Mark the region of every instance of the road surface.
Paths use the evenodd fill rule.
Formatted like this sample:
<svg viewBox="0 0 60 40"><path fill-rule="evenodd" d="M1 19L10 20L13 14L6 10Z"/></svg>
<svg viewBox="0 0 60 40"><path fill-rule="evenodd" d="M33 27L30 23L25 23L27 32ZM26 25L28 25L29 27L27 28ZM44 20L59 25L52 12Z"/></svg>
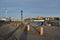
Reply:
<svg viewBox="0 0 60 40"><path fill-rule="evenodd" d="M51 27L45 26L43 26L44 30L44 35L42 37L40 34L40 26L38 27L32 27L31 25L29 33L27 30L27 26L21 26L23 25L15 26L10 24L6 24L2 26L0 26L0 40L60 40L60 27L54 26L49 26Z"/></svg>

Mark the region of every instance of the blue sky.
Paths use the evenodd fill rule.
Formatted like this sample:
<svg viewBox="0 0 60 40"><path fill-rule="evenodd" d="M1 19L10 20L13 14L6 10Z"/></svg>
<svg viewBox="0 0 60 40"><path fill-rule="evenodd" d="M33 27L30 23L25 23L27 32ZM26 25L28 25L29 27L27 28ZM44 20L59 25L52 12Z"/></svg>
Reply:
<svg viewBox="0 0 60 40"><path fill-rule="evenodd" d="M56 17L60 17L60 0L0 0L0 17L6 17L6 12L5 12L7 9L7 17L18 18L20 17L20 11L23 10L24 12L23 11L24 17L24 18L33 17L41 16L46 17L50 17L51 16Z"/></svg>

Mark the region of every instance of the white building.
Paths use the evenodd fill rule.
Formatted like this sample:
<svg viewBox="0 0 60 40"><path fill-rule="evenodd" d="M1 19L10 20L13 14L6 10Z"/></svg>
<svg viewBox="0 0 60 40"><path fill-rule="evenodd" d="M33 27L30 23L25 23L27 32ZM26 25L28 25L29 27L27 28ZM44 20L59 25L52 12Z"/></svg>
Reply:
<svg viewBox="0 0 60 40"><path fill-rule="evenodd" d="M0 20L5 21L9 21L11 19L7 18L0 18Z"/></svg>

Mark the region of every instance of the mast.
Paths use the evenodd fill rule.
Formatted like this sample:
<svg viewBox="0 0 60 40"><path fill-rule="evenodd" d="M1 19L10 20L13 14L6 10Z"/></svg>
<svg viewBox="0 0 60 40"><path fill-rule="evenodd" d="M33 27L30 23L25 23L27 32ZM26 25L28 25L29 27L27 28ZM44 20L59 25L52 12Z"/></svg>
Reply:
<svg viewBox="0 0 60 40"><path fill-rule="evenodd" d="M23 21L23 10L21 10L21 21Z"/></svg>
<svg viewBox="0 0 60 40"><path fill-rule="evenodd" d="M6 19L7 17L7 10L5 11L6 13Z"/></svg>

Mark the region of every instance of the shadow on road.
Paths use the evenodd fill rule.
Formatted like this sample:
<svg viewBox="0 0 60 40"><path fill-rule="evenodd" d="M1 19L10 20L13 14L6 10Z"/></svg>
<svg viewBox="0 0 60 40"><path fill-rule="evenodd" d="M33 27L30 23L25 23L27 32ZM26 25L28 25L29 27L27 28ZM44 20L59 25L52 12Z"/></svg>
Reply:
<svg viewBox="0 0 60 40"><path fill-rule="evenodd" d="M27 32L27 28L26 26L23 32L20 37L20 40L27 40L27 36L28 30Z"/></svg>
<svg viewBox="0 0 60 40"><path fill-rule="evenodd" d="M35 27L31 26L31 27L35 29L35 31L37 31L40 35L39 29L38 31Z"/></svg>
<svg viewBox="0 0 60 40"><path fill-rule="evenodd" d="M8 38L10 37L19 29L20 25L16 28L16 29L10 32L6 35L4 35L5 39L6 40L10 39Z"/></svg>

